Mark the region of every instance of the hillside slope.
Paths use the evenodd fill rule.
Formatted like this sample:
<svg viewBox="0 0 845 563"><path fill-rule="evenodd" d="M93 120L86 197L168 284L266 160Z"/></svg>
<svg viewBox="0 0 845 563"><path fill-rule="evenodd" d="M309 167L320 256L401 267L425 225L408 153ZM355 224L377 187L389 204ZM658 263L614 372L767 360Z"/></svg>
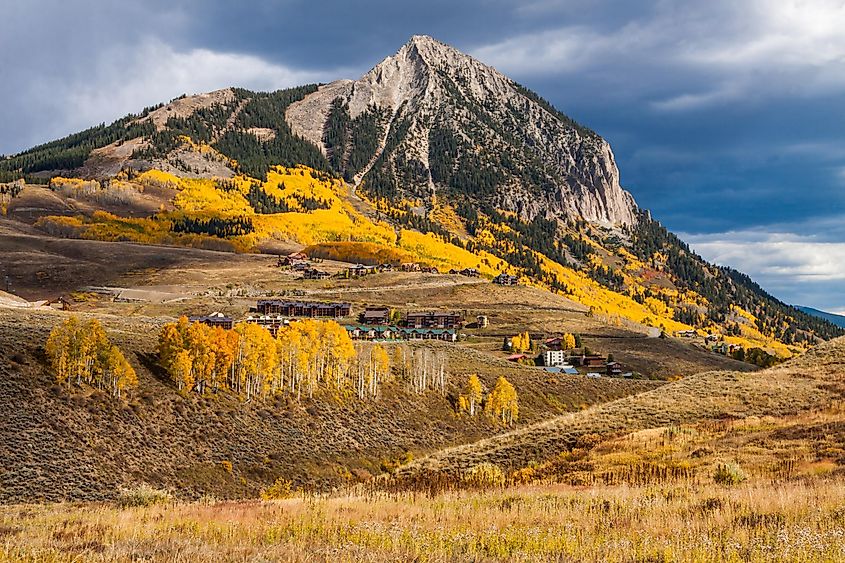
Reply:
<svg viewBox="0 0 845 563"><path fill-rule="evenodd" d="M59 387L47 369L43 346L52 326L65 318L61 312L0 309L0 413L0 503L18 502L109 499L119 494L120 489L145 483L174 491L180 497L193 498L211 494L219 498L254 497L279 477L291 479L299 486L316 489L362 480L382 471L382 462L389 464L448 445L467 442L502 431L491 419L456 417L452 403L462 382L456 378L445 397L434 391L418 396L398 384L386 385L383 396L373 401L320 397L300 404L282 399L248 403L231 396L181 396L156 365L154 347L162 319L97 315L138 372L140 385L120 401L90 389ZM604 401L659 386L659 382L574 379L550 382L541 371L496 362L492 366L485 356L468 354L461 364L477 372L490 387L496 374L504 374L519 387L524 420L536 421L573 408L569 406ZM463 354L459 348L445 346L446 354Z"/></svg>
<svg viewBox="0 0 845 563"><path fill-rule="evenodd" d="M845 316L836 314L830 313L809 307L797 306L796 308L810 315L821 318L841 328L845 328Z"/></svg>
<svg viewBox="0 0 845 563"><path fill-rule="evenodd" d="M824 407L845 397L845 338L818 346L803 356L775 368L751 373L725 372L708 372L692 376L651 391L595 406L580 412L569 414L471 444L448 449L417 461L401 470L402 477L412 479L415 475L433 472L456 473L483 462L492 462L510 470L521 468L534 461L542 462L574 447L579 437L589 434L599 434L605 438L646 429L711 420L764 416L784 416Z"/></svg>

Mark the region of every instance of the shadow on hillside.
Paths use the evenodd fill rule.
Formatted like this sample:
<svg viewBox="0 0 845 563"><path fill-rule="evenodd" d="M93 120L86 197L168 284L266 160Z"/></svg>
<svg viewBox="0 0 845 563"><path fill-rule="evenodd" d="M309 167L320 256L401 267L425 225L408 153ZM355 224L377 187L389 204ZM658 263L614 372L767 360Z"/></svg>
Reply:
<svg viewBox="0 0 845 563"><path fill-rule="evenodd" d="M159 365L157 354L142 352L137 352L136 357L139 363L148 370L155 380L167 387L175 389L175 386L165 370Z"/></svg>

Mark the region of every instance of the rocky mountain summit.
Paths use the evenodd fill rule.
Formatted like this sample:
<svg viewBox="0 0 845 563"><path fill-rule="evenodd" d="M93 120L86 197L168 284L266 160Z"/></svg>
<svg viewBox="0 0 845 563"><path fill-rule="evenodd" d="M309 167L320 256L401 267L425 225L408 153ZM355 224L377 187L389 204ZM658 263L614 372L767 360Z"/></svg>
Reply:
<svg viewBox="0 0 845 563"><path fill-rule="evenodd" d="M314 143L352 179L378 195L394 196L398 193L422 198L443 192L456 197L478 198L530 220L535 217L578 216L593 222L633 224L636 220L636 206L631 195L620 187L619 174L611 148L606 140L557 111L547 102L487 65L427 36L415 36L394 55L383 60L360 79L335 81L287 107L286 119L294 133ZM365 134L368 127L375 136Z"/></svg>

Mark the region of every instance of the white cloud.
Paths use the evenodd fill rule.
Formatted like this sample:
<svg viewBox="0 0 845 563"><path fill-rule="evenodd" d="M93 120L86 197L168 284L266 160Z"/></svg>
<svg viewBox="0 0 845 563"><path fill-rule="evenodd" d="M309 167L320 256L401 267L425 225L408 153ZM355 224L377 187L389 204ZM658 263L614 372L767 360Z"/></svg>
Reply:
<svg viewBox="0 0 845 563"><path fill-rule="evenodd" d="M747 230L712 234L680 235L693 249L706 259L717 264L729 266L748 274L764 288L790 303L814 306L823 310L836 311L845 309L845 297L840 290L845 277L845 243L822 240L817 236L808 236L785 232L769 232L762 230ZM842 222L842 217L836 220L820 221L820 227L829 222Z"/></svg>
<svg viewBox="0 0 845 563"><path fill-rule="evenodd" d="M680 94L671 98L655 101L650 105L656 109L666 111L682 111L704 107L731 100L742 94L744 88L738 83L726 83L714 90L705 92Z"/></svg>
<svg viewBox="0 0 845 563"><path fill-rule="evenodd" d="M735 266L752 275L784 277L797 282L845 280L845 243L819 241L814 237L802 236L789 233L772 233L757 231L734 231L726 233L699 235L685 235L685 238L696 251L706 258L719 264Z"/></svg>
<svg viewBox="0 0 845 563"><path fill-rule="evenodd" d="M493 65L503 72L517 75L576 72L597 64L636 53L650 50L658 41L657 30L640 22L632 22L609 34L587 26L568 26L549 31L520 35L474 49L471 53L478 59Z"/></svg>
<svg viewBox="0 0 845 563"><path fill-rule="evenodd" d="M166 101L184 93L190 94L210 91L231 86L238 86L259 90L271 90L324 80L324 74L300 70L269 62L256 56L197 49L179 51L159 40L149 39L134 47L123 47L111 50L100 57L86 76L70 80L65 77L40 82L32 86L31 95L44 108L55 113L58 119L43 134L51 136L81 129L96 123L112 120L128 113L140 111L143 107Z"/></svg>
<svg viewBox="0 0 845 563"><path fill-rule="evenodd" d="M746 68L761 65L820 67L827 65L841 65L845 59L845 36L841 33L845 24L845 5L839 0L796 0L772 2L767 0L755 0L747 3L739 3L731 10L736 19L738 33L727 41L700 45L698 49L690 50L687 54L690 59L701 63L741 67Z"/></svg>

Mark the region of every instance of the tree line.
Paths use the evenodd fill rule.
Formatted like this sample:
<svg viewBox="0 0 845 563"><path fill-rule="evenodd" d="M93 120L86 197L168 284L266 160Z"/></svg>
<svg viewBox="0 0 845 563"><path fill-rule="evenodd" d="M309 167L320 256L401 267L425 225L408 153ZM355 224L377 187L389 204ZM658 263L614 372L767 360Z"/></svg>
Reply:
<svg viewBox="0 0 845 563"><path fill-rule="evenodd" d="M378 397L385 382L399 379L411 392L422 393L428 390L437 390L444 394L448 380L448 367L445 354L423 349L412 350L404 345L396 346L393 358L381 344L355 344L341 325L331 320L298 320L280 329L275 337L265 328L251 323L240 323L230 330L189 322L185 316L164 326L159 336L158 351L160 363L179 390L188 393L208 394L229 391L249 401L284 394L300 400L305 396L312 399L317 393L328 393L340 398L354 395L361 399Z"/></svg>
<svg viewBox="0 0 845 563"><path fill-rule="evenodd" d="M244 235L254 232L254 226L251 218L247 217L239 217L223 218L213 217L206 219L187 217L177 219L173 219L171 223L171 231L179 233L186 233L203 234L223 238Z"/></svg>
<svg viewBox="0 0 845 563"><path fill-rule="evenodd" d="M285 198L278 198L268 193L259 185L252 183L246 196L247 200L256 213L261 214L265 214L284 213L293 211L298 212L304 211L309 212L319 209L329 209L332 205L326 200L299 194L293 194L289 197L297 202L298 207L291 207ZM284 191L285 185L281 182L279 189Z"/></svg>

